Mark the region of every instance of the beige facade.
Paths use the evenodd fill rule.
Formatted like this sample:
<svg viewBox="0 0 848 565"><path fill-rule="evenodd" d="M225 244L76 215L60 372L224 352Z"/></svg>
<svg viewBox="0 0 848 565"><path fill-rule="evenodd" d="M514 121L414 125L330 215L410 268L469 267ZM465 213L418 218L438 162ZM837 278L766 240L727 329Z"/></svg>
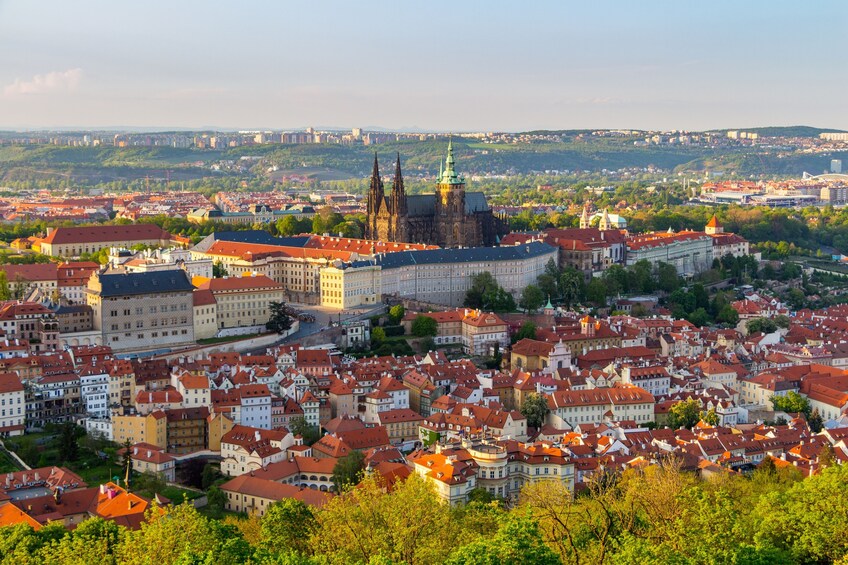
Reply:
<svg viewBox="0 0 848 565"><path fill-rule="evenodd" d="M198 290L210 290L215 298L217 326L219 330L224 329L265 325L270 319L270 302L284 302L283 287L268 277L260 275L258 276L232 277L221 279L213 279L200 286Z"/></svg>
<svg viewBox="0 0 848 565"><path fill-rule="evenodd" d="M379 266L366 262L360 262L345 266L329 266L320 270L320 285L321 305L334 308L344 309L376 304L381 301L381 275Z"/></svg>
<svg viewBox="0 0 848 565"><path fill-rule="evenodd" d="M711 267L713 259L713 238L704 232L657 232L631 238L627 241L627 256L626 265L631 266L644 259L653 265L661 262L674 265L679 275L690 276L706 270Z"/></svg>
<svg viewBox="0 0 848 565"><path fill-rule="evenodd" d="M240 256L210 252L203 252L192 250L192 258L207 257L224 266L231 277L237 277L254 274L263 275L270 278L284 287L285 291L295 298L304 299L311 297L315 301L319 295L320 287L320 270L329 265L330 261L324 258L277 256L264 256L258 253L256 257L246 259Z"/></svg>
<svg viewBox="0 0 848 565"><path fill-rule="evenodd" d="M113 435L113 441L118 444L124 444L128 439L132 444L139 443L146 443L163 449L167 448L167 421L165 413L160 411L145 415L112 415Z"/></svg>
<svg viewBox="0 0 848 565"><path fill-rule="evenodd" d="M503 288L517 298L528 285L535 284L538 276L544 273L545 266L550 259L559 264L559 249L544 243L532 242L528 244L490 248L476 248L432 250L388 254L380 258L382 291L384 295L401 297L451 306L461 306L472 283L472 277L478 273L489 272Z"/></svg>
<svg viewBox="0 0 848 565"><path fill-rule="evenodd" d="M211 292L197 290L194 294L194 301L193 314L195 339L199 340L211 338L216 336L218 330L217 309L217 304L214 297Z"/></svg>
<svg viewBox="0 0 848 565"><path fill-rule="evenodd" d="M141 351L191 345L195 343L193 313L193 288L183 270L147 273L119 274L103 274L93 276L89 282L86 296L88 305L92 307L94 328L103 334L102 345L111 346L114 352Z"/></svg>

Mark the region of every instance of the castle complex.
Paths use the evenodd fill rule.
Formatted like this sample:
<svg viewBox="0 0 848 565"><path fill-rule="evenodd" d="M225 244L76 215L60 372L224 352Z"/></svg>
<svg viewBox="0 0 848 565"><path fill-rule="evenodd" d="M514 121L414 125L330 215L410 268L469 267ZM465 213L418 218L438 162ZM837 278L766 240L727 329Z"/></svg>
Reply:
<svg viewBox="0 0 848 565"><path fill-rule="evenodd" d="M507 232L506 223L493 215L483 192L466 192L464 179L455 172L452 143L449 143L445 167L440 173L436 194L406 195L398 156L391 194L386 197L376 156L367 201L367 219L364 238L372 240L422 243L436 245L447 248L458 247L492 246L498 243L498 239Z"/></svg>

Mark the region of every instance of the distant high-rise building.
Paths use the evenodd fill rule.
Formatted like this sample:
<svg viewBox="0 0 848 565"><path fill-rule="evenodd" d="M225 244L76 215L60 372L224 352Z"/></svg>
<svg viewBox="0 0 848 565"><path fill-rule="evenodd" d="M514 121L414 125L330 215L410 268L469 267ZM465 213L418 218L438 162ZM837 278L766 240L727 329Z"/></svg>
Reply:
<svg viewBox="0 0 848 565"><path fill-rule="evenodd" d="M362 135L362 129L360 128L352 128L352 136L357 139L361 137Z"/></svg>
<svg viewBox="0 0 848 565"><path fill-rule="evenodd" d="M842 160L840 159L832 159L831 162L830 167L831 173L835 173L839 174L842 173Z"/></svg>

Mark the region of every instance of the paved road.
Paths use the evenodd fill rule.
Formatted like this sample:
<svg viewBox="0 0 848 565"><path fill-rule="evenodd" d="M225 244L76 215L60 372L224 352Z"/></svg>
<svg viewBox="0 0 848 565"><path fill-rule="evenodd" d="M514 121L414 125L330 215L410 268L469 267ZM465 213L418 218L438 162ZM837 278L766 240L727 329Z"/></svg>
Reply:
<svg viewBox="0 0 848 565"><path fill-rule="evenodd" d="M301 322L298 331L275 342L271 347L287 343L292 343L326 329L331 322L336 324L340 321L370 318L385 307L381 304L370 307L364 307L340 312L339 310L326 307L290 303L295 309L312 314L315 318L315 322L307 323ZM247 352L251 354L264 354L267 348L263 347Z"/></svg>

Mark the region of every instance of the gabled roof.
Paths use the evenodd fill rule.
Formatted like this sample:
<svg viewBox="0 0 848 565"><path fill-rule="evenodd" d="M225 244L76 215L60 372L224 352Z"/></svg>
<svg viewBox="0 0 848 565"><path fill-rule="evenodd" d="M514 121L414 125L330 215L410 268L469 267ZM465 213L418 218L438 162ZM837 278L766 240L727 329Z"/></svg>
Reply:
<svg viewBox="0 0 848 565"><path fill-rule="evenodd" d="M192 292L194 288L184 270L180 269L161 271L153 271L141 273L106 273L99 275L101 289L99 293L101 297L111 297L178 292Z"/></svg>
<svg viewBox="0 0 848 565"><path fill-rule="evenodd" d="M125 225L108 225L77 227L59 227L52 231L43 241L52 245L65 244L96 243L115 241L153 240L171 240L171 235L154 224L129 224Z"/></svg>

